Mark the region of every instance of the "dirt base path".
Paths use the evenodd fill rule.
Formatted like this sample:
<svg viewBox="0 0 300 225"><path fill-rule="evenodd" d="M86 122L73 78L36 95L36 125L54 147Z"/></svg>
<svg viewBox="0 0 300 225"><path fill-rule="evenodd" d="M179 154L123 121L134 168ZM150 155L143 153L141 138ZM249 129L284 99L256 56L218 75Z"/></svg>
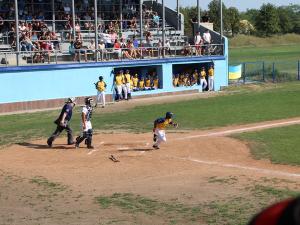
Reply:
<svg viewBox="0 0 300 225"><path fill-rule="evenodd" d="M0 151L0 180L2 184L0 194L0 218L6 218L1 224L17 224L32 219L31 224L106 224L98 222L101 218L108 223L115 217L122 218L121 222L115 224L134 224L132 219L116 209L104 213L95 202L94 198L101 195L111 195L115 193L132 193L166 201L173 199L190 204L211 201L238 193L249 180L259 180L263 178L289 180L283 185L300 189L300 167L292 166L271 164L268 160L256 160L251 157L247 144L225 136L234 133L300 123L300 117L287 120L282 120L241 126L229 127L207 131L180 131L167 134L168 142L158 150L152 150L152 133L139 134L117 133L96 135L93 141L95 149L89 152L83 144L80 149L76 149L72 146L65 145L65 139L60 138L56 140L52 149L47 148L44 139L12 146ZM209 182L213 177L233 177L239 181L231 186L218 185ZM137 224L166 224L163 219L155 217L151 219L137 216L134 221L138 221ZM45 195L45 189L40 189L49 181L60 185L54 186L61 192L49 191ZM121 162L114 162L108 158L113 155ZM11 219L14 223L9 223Z"/></svg>

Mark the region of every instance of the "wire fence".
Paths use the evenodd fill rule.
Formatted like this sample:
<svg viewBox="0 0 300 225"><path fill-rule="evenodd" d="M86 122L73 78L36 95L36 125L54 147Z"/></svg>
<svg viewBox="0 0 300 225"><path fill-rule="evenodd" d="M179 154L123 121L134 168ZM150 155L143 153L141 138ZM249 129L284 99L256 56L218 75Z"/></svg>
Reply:
<svg viewBox="0 0 300 225"><path fill-rule="evenodd" d="M241 78L235 82L243 83L262 82L282 82L300 80L300 60L296 61L282 61L270 62L266 61L248 62L244 62L240 64L242 65Z"/></svg>

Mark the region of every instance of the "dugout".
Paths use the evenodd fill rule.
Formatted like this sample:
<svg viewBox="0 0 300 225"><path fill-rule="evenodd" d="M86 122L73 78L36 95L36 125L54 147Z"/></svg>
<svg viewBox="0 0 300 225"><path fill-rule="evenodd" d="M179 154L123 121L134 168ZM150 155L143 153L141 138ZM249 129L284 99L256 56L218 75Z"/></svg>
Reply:
<svg viewBox="0 0 300 225"><path fill-rule="evenodd" d="M139 80L142 79L146 78L149 74L152 79L155 76L157 76L159 81L159 85L158 88L161 89L163 88L163 79L162 66L160 65L156 65L158 66L141 66L119 67L115 67L113 70L113 74L115 74L119 73L120 70L123 70L125 74L126 69L127 70L129 70L130 75L134 75L137 74Z"/></svg>

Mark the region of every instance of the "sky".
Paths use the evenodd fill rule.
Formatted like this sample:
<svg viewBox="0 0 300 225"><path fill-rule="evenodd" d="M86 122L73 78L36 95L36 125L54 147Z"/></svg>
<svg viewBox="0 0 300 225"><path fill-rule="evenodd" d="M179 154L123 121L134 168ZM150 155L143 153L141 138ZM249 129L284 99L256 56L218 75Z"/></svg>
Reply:
<svg viewBox="0 0 300 225"><path fill-rule="evenodd" d="M228 7L235 7L239 9L239 11L246 11L247 8L252 8L259 9L262 4L265 3L269 3L273 4L277 6L293 4L300 4L300 0L250 0L223 0L224 4ZM197 0L179 0L179 4L184 7L187 6L197 6ZM176 7L177 1L175 0L165 0L165 4L170 8L175 9ZM208 3L209 5L210 0L200 0L200 7L203 9L207 9ZM161 0L157 1L161 2Z"/></svg>

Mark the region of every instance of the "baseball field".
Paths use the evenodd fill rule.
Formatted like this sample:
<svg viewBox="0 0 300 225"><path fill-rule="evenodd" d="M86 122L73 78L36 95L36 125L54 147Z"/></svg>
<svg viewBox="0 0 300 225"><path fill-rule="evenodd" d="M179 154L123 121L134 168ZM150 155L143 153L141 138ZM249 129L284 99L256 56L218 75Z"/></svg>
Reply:
<svg viewBox="0 0 300 225"><path fill-rule="evenodd" d="M112 104L103 109L98 108L94 111L92 121L95 132L93 139L94 149L89 151L83 144L79 149L66 145L66 136L61 135L50 150L45 141L55 128L53 122L61 110L26 113L0 116L0 225L17 225L21 224L36 225L81 225L136 224L143 225L178 224L245 225L253 215L265 207L280 200L300 195L300 103L300 82L291 82L279 84L256 84L230 87L218 93L203 93L142 99ZM152 126L155 119L164 115L168 110L175 113L175 121L179 123L178 129L170 128L167 132L167 142L158 150L152 150ZM71 123L75 135L79 135L80 123L80 106L77 105ZM113 162L109 158L113 154L120 162Z"/></svg>

